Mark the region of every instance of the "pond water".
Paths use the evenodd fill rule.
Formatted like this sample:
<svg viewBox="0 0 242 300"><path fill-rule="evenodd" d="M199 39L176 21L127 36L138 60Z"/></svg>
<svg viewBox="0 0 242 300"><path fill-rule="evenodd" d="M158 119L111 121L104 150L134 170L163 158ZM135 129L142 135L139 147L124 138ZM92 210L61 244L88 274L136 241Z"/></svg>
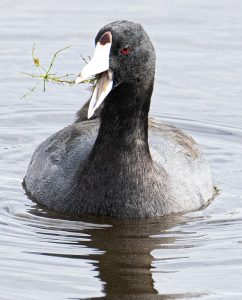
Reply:
<svg viewBox="0 0 242 300"><path fill-rule="evenodd" d="M242 141L242 81L242 20L242 2L238 0L220 0L128 1L107 0L103 3L96 1L72 1L59 0L27 1L1 0L0 7L0 167L0 300L73 299L103 298L110 299L242 299ZM89 92L80 85L75 87L47 86L47 92L36 91L23 100L19 97L33 86L32 81L19 72L31 72L31 47L36 41L36 51L43 64L48 64L51 55L58 49L71 45L73 46L59 57L55 66L59 73L78 73L84 64L79 55L87 56L93 53L95 35L101 26L117 19L128 19L142 23L155 45L157 56L156 81L150 114L183 129L194 137L204 150L210 163L215 185L220 189L220 194L205 210L187 214L180 217L169 217L158 220L120 221L109 218L87 218L79 220L64 219L39 207L26 196L21 186L31 155L38 144L50 135L73 121L75 113L89 96Z"/></svg>

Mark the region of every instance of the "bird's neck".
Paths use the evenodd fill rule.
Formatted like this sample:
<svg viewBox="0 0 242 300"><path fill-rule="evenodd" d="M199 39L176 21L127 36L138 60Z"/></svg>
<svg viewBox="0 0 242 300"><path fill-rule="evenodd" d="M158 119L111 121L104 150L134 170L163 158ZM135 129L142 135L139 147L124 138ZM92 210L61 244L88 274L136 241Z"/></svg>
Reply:
<svg viewBox="0 0 242 300"><path fill-rule="evenodd" d="M98 135L90 156L90 160L95 160L99 157L113 159L120 159L120 155L122 156L126 154L131 158L132 154L136 156L138 152L143 157L151 160L148 143L148 116L150 104L150 101L153 89L153 81L146 87L138 88L130 84L122 84L111 91L106 100L101 115L101 123Z"/></svg>

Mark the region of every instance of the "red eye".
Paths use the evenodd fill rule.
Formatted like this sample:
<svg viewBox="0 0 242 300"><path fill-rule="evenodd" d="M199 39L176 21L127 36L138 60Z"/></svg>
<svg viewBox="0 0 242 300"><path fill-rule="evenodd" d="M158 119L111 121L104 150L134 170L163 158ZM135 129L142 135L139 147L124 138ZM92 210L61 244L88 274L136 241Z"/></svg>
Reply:
<svg viewBox="0 0 242 300"><path fill-rule="evenodd" d="M122 55L126 55L130 53L131 49L129 46L127 46L123 48L120 50L120 52Z"/></svg>

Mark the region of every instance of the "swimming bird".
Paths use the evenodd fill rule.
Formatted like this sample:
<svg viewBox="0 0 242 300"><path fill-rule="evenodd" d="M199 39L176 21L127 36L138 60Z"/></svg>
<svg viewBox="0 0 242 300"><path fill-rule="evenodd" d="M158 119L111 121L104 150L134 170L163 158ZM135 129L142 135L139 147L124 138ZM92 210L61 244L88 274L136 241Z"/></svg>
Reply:
<svg viewBox="0 0 242 300"><path fill-rule="evenodd" d="M208 163L196 142L188 135L174 127L148 117L155 75L155 51L153 45L143 27L139 24L128 21L118 21L109 24L100 29L95 40L95 50L92 59L83 69L80 75L75 79L77 84L98 73L98 79L89 104L79 115L78 121L47 138L35 151L29 165L24 181L24 187L28 195L34 200L50 209L65 214L79 216L86 214L104 215L122 218L153 218L175 213L183 213L196 210L207 205L214 195L214 190ZM82 115L87 109L87 119ZM99 108L100 114L94 115Z"/></svg>

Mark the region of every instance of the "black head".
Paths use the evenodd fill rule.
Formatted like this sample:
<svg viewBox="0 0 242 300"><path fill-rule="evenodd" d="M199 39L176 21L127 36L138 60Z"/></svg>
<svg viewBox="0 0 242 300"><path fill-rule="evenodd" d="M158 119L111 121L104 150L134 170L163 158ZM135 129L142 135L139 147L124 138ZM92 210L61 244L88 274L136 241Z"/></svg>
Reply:
<svg viewBox="0 0 242 300"><path fill-rule="evenodd" d="M141 25L128 21L117 21L104 26L97 35L95 40L96 46L92 59L83 69L81 73L76 80L76 84L94 75L99 74L99 76L88 109L88 118L92 117L94 113L107 97L116 94L115 99L122 98L122 102L118 101L120 106L121 102L123 106L132 104L134 107L146 100L149 104L153 88L155 69L155 53L154 48L148 36ZM133 99L137 99L136 103L132 100L129 101L127 96L133 92ZM138 101L139 97L142 101Z"/></svg>
<svg viewBox="0 0 242 300"><path fill-rule="evenodd" d="M143 28L140 24L128 21L118 21L108 24L101 28L95 39L96 45L104 33L111 32L112 36L112 42L109 60L109 68L114 72L114 80L117 85L128 82L136 86L147 84L154 80L155 66L155 53L154 48L148 36Z"/></svg>

